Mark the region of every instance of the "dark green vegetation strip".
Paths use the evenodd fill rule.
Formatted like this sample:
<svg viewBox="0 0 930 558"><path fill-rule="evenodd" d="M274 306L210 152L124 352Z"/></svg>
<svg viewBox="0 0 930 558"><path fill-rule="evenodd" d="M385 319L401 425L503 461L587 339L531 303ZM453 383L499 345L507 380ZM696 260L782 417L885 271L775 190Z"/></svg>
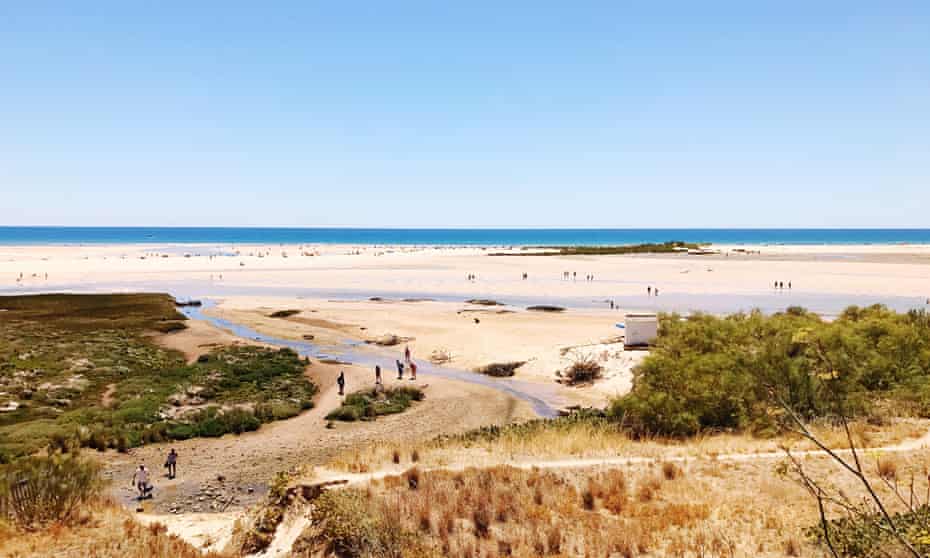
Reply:
<svg viewBox="0 0 930 558"><path fill-rule="evenodd" d="M609 246L550 246L528 247L526 251L516 252L498 252L487 254L491 256L561 256L584 255L612 255L635 254L672 253L687 251L689 249L702 249L707 244L690 243L679 241L669 241L662 243L647 243L631 245Z"/></svg>
<svg viewBox="0 0 930 558"><path fill-rule="evenodd" d="M424 397L422 390L414 387L402 387L398 388L389 388L380 393L372 389L358 391L347 396L341 406L328 414L326 418L330 420L350 421L365 420L372 420L379 416L403 412L415 401L421 401Z"/></svg>
<svg viewBox="0 0 930 558"><path fill-rule="evenodd" d="M170 296L162 294L121 294L117 295L49 295L0 297L0 372L0 461L35 452L50 443L122 449L150 442L255 430L261 423L292 416L309 407L316 388L303 374L306 364L294 351L245 346L220 347L189 365L181 354L155 345L150 337L153 332L171 330L184 323Z"/></svg>
<svg viewBox="0 0 930 558"><path fill-rule="evenodd" d="M271 313L269 317L276 318L285 318L293 316L299 314L301 310L293 309L287 309L285 310L281 310Z"/></svg>
<svg viewBox="0 0 930 558"><path fill-rule="evenodd" d="M894 415L930 417L930 314L919 310L900 315L880 305L866 308L850 307L830 323L798 307L768 317L759 312L722 317L695 315L685 319L675 315L661 315L659 335L654 349L635 370L632 393L613 402L608 414L624 420L635 432L685 437L706 430L750 430L761 433L774 432L784 425L783 402L806 419L857 416L881 420Z"/></svg>

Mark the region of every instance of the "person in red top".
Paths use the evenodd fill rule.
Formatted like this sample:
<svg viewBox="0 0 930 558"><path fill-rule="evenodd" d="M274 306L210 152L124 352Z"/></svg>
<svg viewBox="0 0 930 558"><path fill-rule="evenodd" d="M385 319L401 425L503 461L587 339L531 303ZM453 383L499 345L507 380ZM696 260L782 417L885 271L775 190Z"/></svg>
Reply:
<svg viewBox="0 0 930 558"><path fill-rule="evenodd" d="M409 365L411 378L411 382L416 380L417 366L412 360Z"/></svg>

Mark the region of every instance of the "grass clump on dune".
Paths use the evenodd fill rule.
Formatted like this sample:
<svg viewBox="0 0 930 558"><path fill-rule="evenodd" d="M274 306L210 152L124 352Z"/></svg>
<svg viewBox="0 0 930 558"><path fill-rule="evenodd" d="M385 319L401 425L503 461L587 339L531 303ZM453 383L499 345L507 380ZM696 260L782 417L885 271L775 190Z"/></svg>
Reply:
<svg viewBox="0 0 930 558"><path fill-rule="evenodd" d="M381 391L374 389L368 389L356 392L347 396L341 406L327 415L327 420L353 421L362 420L373 420L379 416L399 413L404 411L411 406L413 402L423 400L425 394L421 389L414 387L402 387L398 388L388 388Z"/></svg>

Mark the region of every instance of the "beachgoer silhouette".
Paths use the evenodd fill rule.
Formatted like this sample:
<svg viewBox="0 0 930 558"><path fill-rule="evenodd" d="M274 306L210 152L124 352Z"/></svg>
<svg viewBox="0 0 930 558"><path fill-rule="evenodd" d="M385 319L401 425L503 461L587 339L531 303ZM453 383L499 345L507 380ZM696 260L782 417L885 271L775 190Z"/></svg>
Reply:
<svg viewBox="0 0 930 558"><path fill-rule="evenodd" d="M138 499L141 500L151 495L151 488L149 484L149 473L144 464L140 464L138 469L134 473L132 479L132 483L138 491Z"/></svg>
<svg viewBox="0 0 930 558"><path fill-rule="evenodd" d="M406 347L405 345L404 357L405 361L409 364L411 360L411 352L408 344Z"/></svg>
<svg viewBox="0 0 930 558"><path fill-rule="evenodd" d="M177 459L178 454L174 448L171 448L167 456L165 466L167 469L168 479L174 479L176 475L176 471Z"/></svg>
<svg viewBox="0 0 930 558"><path fill-rule="evenodd" d="M652 295L652 288L651 286L647 286L647 295L650 296Z"/></svg>
<svg viewBox="0 0 930 558"><path fill-rule="evenodd" d="M659 289L657 288L654 289L655 296L659 296Z"/></svg>
<svg viewBox="0 0 930 558"><path fill-rule="evenodd" d="M379 365L375 365L375 384L377 385L382 383L381 373L381 369Z"/></svg>
<svg viewBox="0 0 930 558"><path fill-rule="evenodd" d="M339 396L344 395L345 380L344 373L345 372L341 371L338 377L337 378L337 384L339 388Z"/></svg>
<svg viewBox="0 0 930 558"><path fill-rule="evenodd" d="M411 361L409 364L411 375L410 381L415 381L416 379L417 370L417 366L415 362Z"/></svg>
<svg viewBox="0 0 930 558"><path fill-rule="evenodd" d="M396 360L396 365L398 373L398 375L397 379L400 380L403 378L404 366L404 365L400 360Z"/></svg>
<svg viewBox="0 0 930 558"><path fill-rule="evenodd" d="M792 284L790 280L788 283L788 289L790 290L792 288Z"/></svg>

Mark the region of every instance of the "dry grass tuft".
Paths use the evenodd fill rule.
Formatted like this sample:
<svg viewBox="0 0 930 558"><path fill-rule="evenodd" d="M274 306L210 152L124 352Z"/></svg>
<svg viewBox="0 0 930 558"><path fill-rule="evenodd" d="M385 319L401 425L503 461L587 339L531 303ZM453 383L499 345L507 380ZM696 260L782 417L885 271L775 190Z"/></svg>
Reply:
<svg viewBox="0 0 930 558"><path fill-rule="evenodd" d="M157 523L145 526L135 521L129 513L117 504L109 501L99 501L83 510L81 521L68 524L55 523L40 531L22 532L10 529L0 529L0 555L12 557L30 557L45 556L62 558L233 558L227 555L218 553L203 553L178 537L168 534L164 525Z"/></svg>

